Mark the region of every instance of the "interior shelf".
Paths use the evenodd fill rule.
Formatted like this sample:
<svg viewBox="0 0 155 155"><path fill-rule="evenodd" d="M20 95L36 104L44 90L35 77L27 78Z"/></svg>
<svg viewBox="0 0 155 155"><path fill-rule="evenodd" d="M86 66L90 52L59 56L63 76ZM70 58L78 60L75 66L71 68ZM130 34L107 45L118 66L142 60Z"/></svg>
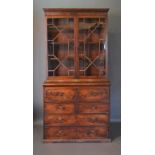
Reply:
<svg viewBox="0 0 155 155"><path fill-rule="evenodd" d="M94 23L90 23L80 22L79 24L79 28L78 26L79 30L87 30L97 26L97 28L101 28L102 25L103 27L104 23L103 22L97 23L98 22ZM73 30L74 28L74 26L72 25L67 24L61 25L48 24L49 31L51 28L51 30L55 29L62 30L62 29L69 30Z"/></svg>
<svg viewBox="0 0 155 155"><path fill-rule="evenodd" d="M105 46L106 37L102 34L104 34L105 28L106 25L104 20L99 18L80 18L76 21L75 22L73 18L68 19L62 18L56 18L52 19L52 17L47 24L47 33L48 33L47 37L48 55L48 70L49 76L72 76L74 75L78 72L80 76L98 76L101 74L101 70L104 71L106 67L105 64ZM99 59L102 58L103 56L103 59Z"/></svg>
<svg viewBox="0 0 155 155"><path fill-rule="evenodd" d="M83 40L81 40L77 41L81 44L81 43L90 44L100 44L98 43L103 44L104 44L105 40L100 41L102 40L88 42ZM52 40L48 40L48 42L52 42L50 44L60 45L59 44L61 45L62 44L75 43L73 41L67 42L55 42Z"/></svg>
<svg viewBox="0 0 155 155"><path fill-rule="evenodd" d="M72 40L68 42L56 42L52 40L49 40L47 41L51 43L49 44L56 44L54 45L65 44L73 44L75 42Z"/></svg>

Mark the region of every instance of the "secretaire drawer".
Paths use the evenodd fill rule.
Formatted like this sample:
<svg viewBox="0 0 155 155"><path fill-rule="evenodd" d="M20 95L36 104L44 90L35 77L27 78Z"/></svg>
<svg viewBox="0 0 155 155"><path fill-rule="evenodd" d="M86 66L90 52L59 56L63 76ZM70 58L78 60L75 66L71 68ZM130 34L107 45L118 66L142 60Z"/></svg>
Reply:
<svg viewBox="0 0 155 155"><path fill-rule="evenodd" d="M79 101L92 102L97 102L108 101L109 99L109 88L107 87L81 87L79 91Z"/></svg>
<svg viewBox="0 0 155 155"><path fill-rule="evenodd" d="M75 88L71 87L45 87L44 90L44 98L45 102L72 102L75 96Z"/></svg>
<svg viewBox="0 0 155 155"><path fill-rule="evenodd" d="M96 139L104 138L108 136L108 128L106 127L81 127L79 128L78 129L78 138L81 139L93 139L98 138Z"/></svg>
<svg viewBox="0 0 155 155"><path fill-rule="evenodd" d="M50 140L59 139L76 139L77 137L76 138L77 132L76 133L77 129L78 128L73 127L44 127L44 139L52 139Z"/></svg>
<svg viewBox="0 0 155 155"><path fill-rule="evenodd" d="M102 113L110 111L109 110L109 104L97 103L80 103L79 106L79 112L82 113Z"/></svg>
<svg viewBox="0 0 155 155"><path fill-rule="evenodd" d="M44 107L45 113L50 114L69 114L74 113L74 104L72 103L64 104L66 103L60 103L54 104L56 103L52 103L48 102L50 103L45 103Z"/></svg>
<svg viewBox="0 0 155 155"><path fill-rule="evenodd" d="M45 114L44 119L44 120L45 125L58 126L64 126L75 125L76 123L76 116L74 115L60 115L54 114L56 115L49 114Z"/></svg>
<svg viewBox="0 0 155 155"><path fill-rule="evenodd" d="M80 114L78 115L77 116L77 121L78 125L83 126L98 126L96 125L103 126L107 126L109 116L108 118L108 114Z"/></svg>

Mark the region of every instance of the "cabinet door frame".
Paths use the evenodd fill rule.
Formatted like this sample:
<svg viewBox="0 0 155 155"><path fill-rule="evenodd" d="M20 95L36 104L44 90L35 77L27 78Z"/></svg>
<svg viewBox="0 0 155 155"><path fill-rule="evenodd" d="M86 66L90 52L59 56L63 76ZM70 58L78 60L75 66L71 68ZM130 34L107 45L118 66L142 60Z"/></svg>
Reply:
<svg viewBox="0 0 155 155"><path fill-rule="evenodd" d="M107 35L108 31L108 15L106 14L102 15L92 15L88 16L90 15L85 16L85 15L78 16L74 17L76 18L77 25L75 22L75 31L74 29L76 37L75 43L76 45L75 49L76 47L76 51L75 55L76 57L75 61L77 65L76 68L76 78L85 77L94 77L99 78L100 76L101 75L96 76L92 75L88 76L88 75L81 76L80 73L80 66L79 57L79 53L78 49L80 45L79 42L79 32L80 34L79 25L79 20L83 18L83 19L86 18L91 18L89 19L93 18L91 19L95 18L99 18L97 19L104 18L105 20L105 28L103 36L105 41L104 43L105 57L105 73L104 77L108 77L108 33Z"/></svg>
<svg viewBox="0 0 155 155"><path fill-rule="evenodd" d="M78 50L79 46L79 38L78 40L79 34L79 19L82 18L105 18L106 20L105 34L105 77L109 76L108 75L108 45L107 47L108 41L108 34L107 36L108 30L108 16L107 14L97 15L99 14L87 15L83 15L71 14L70 12L70 15L68 14L61 15L61 12L60 14L52 15L47 15L45 16L46 22L45 21L46 31L46 55L47 59L46 68L46 76L49 77L48 72L48 40L48 31L47 24L48 26L47 19L52 18L61 18L61 19L65 18L69 18L73 19L73 27L74 49L74 59L73 57L74 63L74 72L73 76L65 76L67 77L80 78L84 76L80 76L80 71L79 54ZM94 77L99 78L99 76L92 76L94 75L89 76L85 75L84 77ZM57 76L55 75L54 77L59 77ZM60 77L62 76L58 76Z"/></svg>
<svg viewBox="0 0 155 155"><path fill-rule="evenodd" d="M45 27L46 33L45 31L46 37L46 59L47 57L46 66L46 76L47 78L50 77L49 74L48 57L48 52L49 54L48 47L48 24L47 20L50 19L73 19L73 36L74 42L73 40L74 46L74 51L73 49L74 56L73 61L74 59L74 74L73 76L67 75L64 77L76 77L76 75L75 75L77 71L76 70L76 64L75 66L76 62L75 60L76 56L75 51L76 50L75 45L76 43L74 37L75 39L75 16L71 15L72 16L66 15L54 15L56 16L52 15L47 15L49 16L45 16L45 21L46 19L45 23L46 23L45 25L46 29ZM58 76L59 75L54 75L51 77L61 77L60 75Z"/></svg>

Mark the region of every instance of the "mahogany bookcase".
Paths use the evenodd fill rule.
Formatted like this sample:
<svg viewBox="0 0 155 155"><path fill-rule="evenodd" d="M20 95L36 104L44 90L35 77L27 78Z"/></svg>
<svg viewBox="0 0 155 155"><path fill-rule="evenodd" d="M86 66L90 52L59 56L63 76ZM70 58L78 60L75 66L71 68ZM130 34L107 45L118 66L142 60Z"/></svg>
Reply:
<svg viewBox="0 0 155 155"><path fill-rule="evenodd" d="M43 85L44 93L44 142L94 142L109 141L109 130L110 108L110 82L108 79L108 50L107 46L108 22L108 9L56 9L46 8L44 10L46 22L47 50L47 78Z"/></svg>

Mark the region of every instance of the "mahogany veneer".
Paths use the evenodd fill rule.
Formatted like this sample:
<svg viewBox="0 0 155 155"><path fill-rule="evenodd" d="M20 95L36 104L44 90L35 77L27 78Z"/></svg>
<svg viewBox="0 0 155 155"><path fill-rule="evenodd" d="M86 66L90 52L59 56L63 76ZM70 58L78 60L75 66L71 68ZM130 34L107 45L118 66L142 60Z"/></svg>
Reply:
<svg viewBox="0 0 155 155"><path fill-rule="evenodd" d="M108 61L107 38L107 29L108 17L107 15L108 9L44 9L47 29L47 80L43 83L44 99L44 142L97 142L110 141L109 136L110 103L110 82L107 77L108 73Z"/></svg>

